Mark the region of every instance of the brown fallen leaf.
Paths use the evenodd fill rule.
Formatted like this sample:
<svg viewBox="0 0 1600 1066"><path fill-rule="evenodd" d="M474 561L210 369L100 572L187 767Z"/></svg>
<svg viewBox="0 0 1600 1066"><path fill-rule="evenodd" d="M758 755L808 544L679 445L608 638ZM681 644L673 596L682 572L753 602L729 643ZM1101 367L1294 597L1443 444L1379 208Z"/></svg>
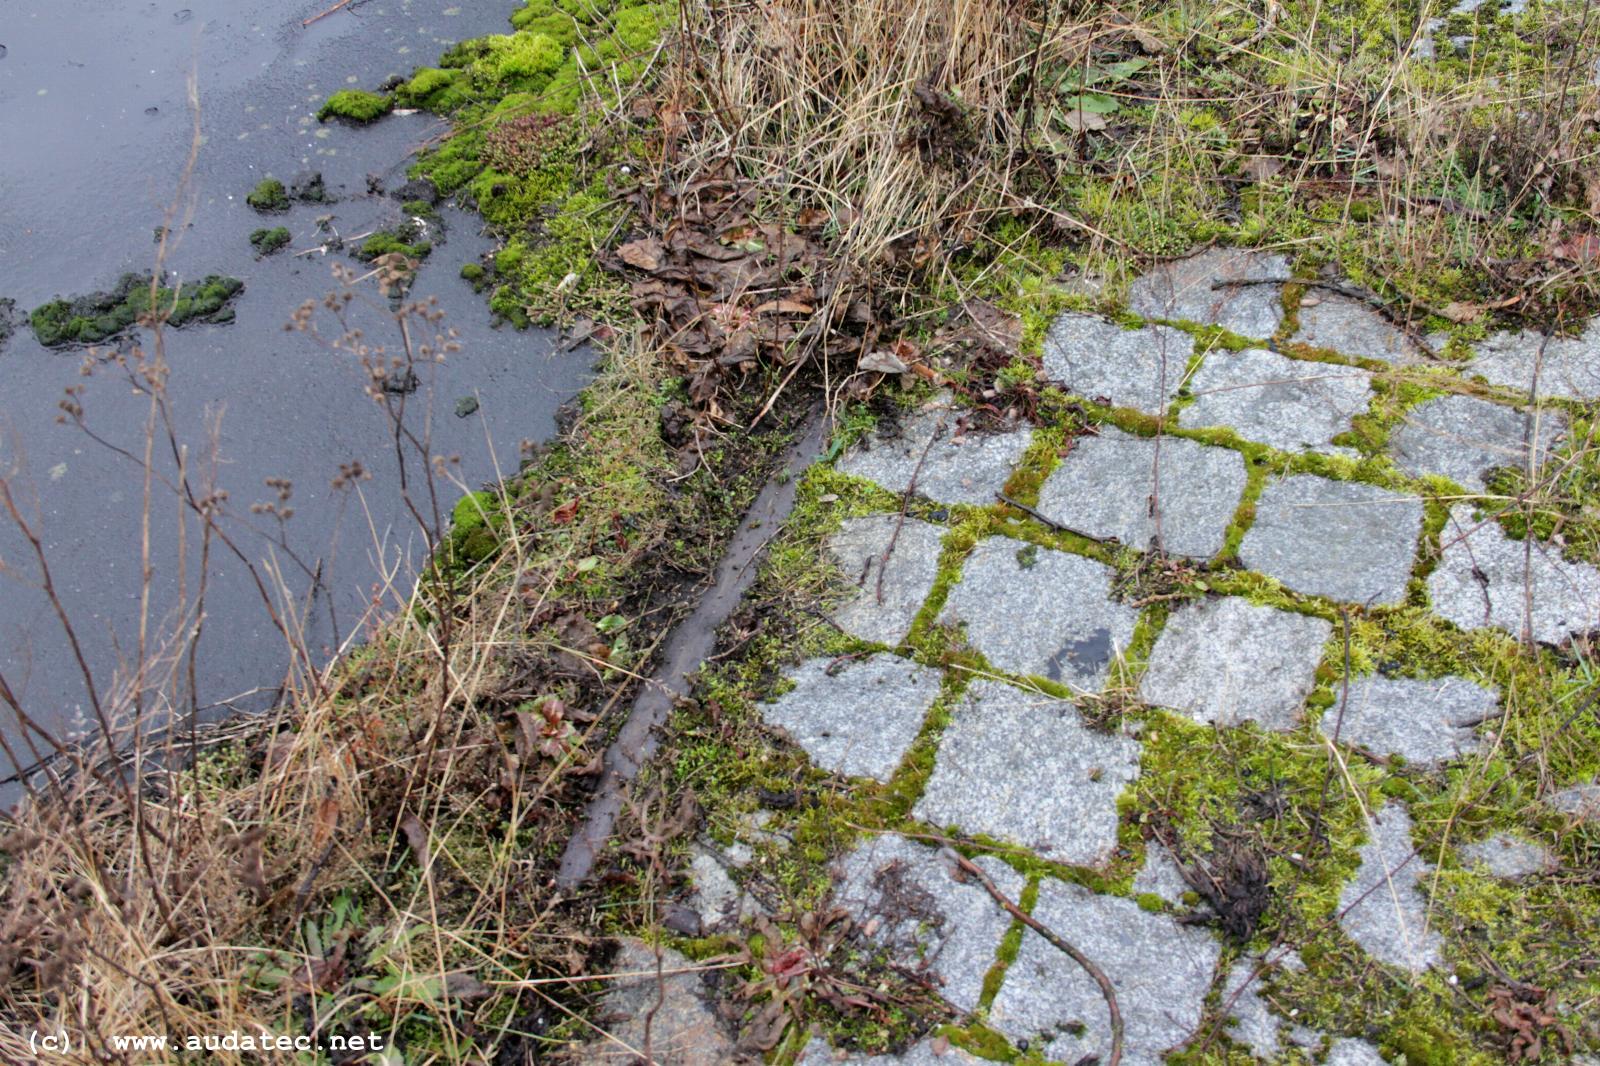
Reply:
<svg viewBox="0 0 1600 1066"><path fill-rule="evenodd" d="M1283 170L1285 164L1282 158L1274 156L1254 155L1246 158L1241 165L1241 172L1253 181L1260 182L1275 176Z"/></svg>
<svg viewBox="0 0 1600 1066"><path fill-rule="evenodd" d="M430 865L430 851L427 831L415 814L406 814L401 822L400 828L419 865L427 872Z"/></svg>
<svg viewBox="0 0 1600 1066"><path fill-rule="evenodd" d="M1081 133L1107 129L1108 121L1104 115L1079 108L1059 110L1058 114L1062 125L1075 132Z"/></svg>
<svg viewBox="0 0 1600 1066"><path fill-rule="evenodd" d="M618 247L617 254L624 263L645 271L656 271L660 266L665 249L660 240L654 237L647 237L637 240L628 242Z"/></svg>
<svg viewBox="0 0 1600 1066"><path fill-rule="evenodd" d="M789 314L813 314L814 308L811 304L789 299L775 299L759 305L752 310L753 315L769 312L775 312Z"/></svg>

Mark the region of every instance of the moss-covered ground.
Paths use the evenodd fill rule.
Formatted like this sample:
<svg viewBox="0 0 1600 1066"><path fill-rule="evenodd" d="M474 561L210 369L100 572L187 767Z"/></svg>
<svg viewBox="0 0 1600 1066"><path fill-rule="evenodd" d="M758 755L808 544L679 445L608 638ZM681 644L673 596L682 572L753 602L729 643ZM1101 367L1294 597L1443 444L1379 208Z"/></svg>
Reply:
<svg viewBox="0 0 1600 1066"><path fill-rule="evenodd" d="M70 299L56 299L33 309L29 321L39 342L48 347L98 343L118 336L155 315L168 326L179 327L192 322L226 323L233 319L232 301L244 288L242 281L213 275L172 289L159 286L152 293L151 278L131 273L123 276L113 289Z"/></svg>

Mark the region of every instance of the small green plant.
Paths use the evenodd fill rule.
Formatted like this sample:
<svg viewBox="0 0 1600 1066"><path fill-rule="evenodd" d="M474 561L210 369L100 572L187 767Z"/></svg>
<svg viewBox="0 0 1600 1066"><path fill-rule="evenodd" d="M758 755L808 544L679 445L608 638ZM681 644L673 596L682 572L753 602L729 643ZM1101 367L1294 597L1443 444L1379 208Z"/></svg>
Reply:
<svg viewBox="0 0 1600 1066"><path fill-rule="evenodd" d="M291 235L286 227L276 227L270 229L264 228L253 231L249 238L250 243L255 250L258 256L267 256L279 251L290 243Z"/></svg>
<svg viewBox="0 0 1600 1066"><path fill-rule="evenodd" d="M388 113L392 105L390 99L378 94L361 90L339 90L330 95L317 114L318 120L324 122L333 117L357 124L370 123Z"/></svg>
<svg viewBox="0 0 1600 1066"><path fill-rule="evenodd" d="M287 189L282 181L274 178L265 178L246 197L246 203L259 213L277 213L287 211L290 205Z"/></svg>
<svg viewBox="0 0 1600 1066"><path fill-rule="evenodd" d="M214 275L179 286L176 290L158 286L152 305L149 276L130 273L123 276L112 290L71 299L57 299L38 307L30 314L30 323L40 343L48 347L98 343L126 332L154 311L170 326L178 327L193 321L220 323L232 321L234 314L231 303L244 287L242 280Z"/></svg>

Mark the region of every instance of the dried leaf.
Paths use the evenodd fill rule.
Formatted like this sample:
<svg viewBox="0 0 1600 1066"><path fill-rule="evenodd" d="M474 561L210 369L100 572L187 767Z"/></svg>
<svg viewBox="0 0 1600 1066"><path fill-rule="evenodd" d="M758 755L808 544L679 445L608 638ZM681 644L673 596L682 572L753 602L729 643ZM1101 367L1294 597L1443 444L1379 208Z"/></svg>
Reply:
<svg viewBox="0 0 1600 1066"><path fill-rule="evenodd" d="M877 349L862 356L857 367L863 371L890 374L898 374L905 373L910 369L910 365L888 349Z"/></svg>
<svg viewBox="0 0 1600 1066"><path fill-rule="evenodd" d="M427 831L415 814L407 814L401 821L400 828L419 865L425 870L430 867L430 851Z"/></svg>
<svg viewBox="0 0 1600 1066"><path fill-rule="evenodd" d="M1074 132L1082 133L1107 129L1108 122L1103 114L1079 108L1068 110L1059 110L1055 112L1058 121L1065 128Z"/></svg>
<svg viewBox="0 0 1600 1066"><path fill-rule="evenodd" d="M1275 176L1283 170L1285 164L1283 159L1275 156L1255 155L1246 158L1241 166L1241 172L1253 181L1260 182Z"/></svg>
<svg viewBox="0 0 1600 1066"><path fill-rule="evenodd" d="M777 299L759 305L753 309L752 314L759 314L771 312L808 315L814 312L814 308L811 304L789 299Z"/></svg>
<svg viewBox="0 0 1600 1066"><path fill-rule="evenodd" d="M660 240L652 236L625 243L617 249L618 256L626 264L645 271L654 272L659 268L665 249Z"/></svg>
<svg viewBox="0 0 1600 1066"><path fill-rule="evenodd" d="M1483 314L1485 309L1483 305L1464 301L1453 301L1442 309L1441 314L1446 318L1455 323L1467 323L1475 320Z"/></svg>

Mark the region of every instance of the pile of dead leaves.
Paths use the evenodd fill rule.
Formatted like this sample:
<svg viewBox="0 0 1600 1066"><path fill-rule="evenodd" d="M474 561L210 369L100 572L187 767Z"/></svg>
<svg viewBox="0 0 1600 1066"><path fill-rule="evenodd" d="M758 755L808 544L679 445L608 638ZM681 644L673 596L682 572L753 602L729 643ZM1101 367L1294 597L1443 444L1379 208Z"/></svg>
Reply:
<svg viewBox="0 0 1600 1066"><path fill-rule="evenodd" d="M1486 1006L1490 1016L1500 1028L1506 1043L1507 1060L1512 1063L1537 1061L1541 1056L1547 1042L1561 1054L1571 1054L1575 1043L1573 1035L1560 1021L1555 1012L1554 995L1543 989L1526 985L1513 988L1497 984L1489 992Z"/></svg>

